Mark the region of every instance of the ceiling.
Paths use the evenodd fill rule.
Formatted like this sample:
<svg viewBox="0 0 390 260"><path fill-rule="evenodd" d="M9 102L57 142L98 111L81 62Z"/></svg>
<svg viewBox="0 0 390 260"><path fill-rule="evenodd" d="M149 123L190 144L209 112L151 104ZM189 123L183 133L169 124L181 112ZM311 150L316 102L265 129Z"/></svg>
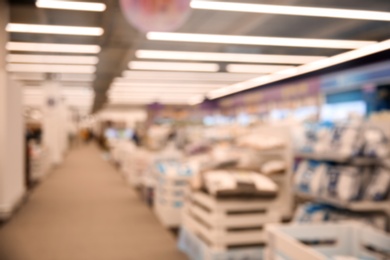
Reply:
<svg viewBox="0 0 390 260"><path fill-rule="evenodd" d="M10 33L10 41L17 42L35 42L81 44L96 44L101 46L101 51L97 55L99 61L96 66L96 77L91 81L80 80L81 74L75 79L65 81L64 86L69 87L85 87L92 86L95 93L95 98L93 104L93 111L97 111L106 105L114 106L139 105L137 93L142 91L130 92L135 98L125 98L126 89L136 85L144 91L144 80L134 79L120 85L116 100L109 101L106 95L111 84L117 77L121 77L123 71L128 70L128 62L140 60L135 55L135 50L153 50L261 54L305 55L320 56L331 56L347 51L344 49L322 48L285 47L211 43L198 43L148 40L143 33L139 32L126 21L119 8L119 0L93 0L107 4L105 12L93 12L46 9L38 8L31 4L19 4L12 1L10 12L10 23L61 25L100 27L104 29L104 33L100 36L84 36L20 33ZM186 22L180 28L177 32L190 33L253 36L308 38L350 40L381 41L390 39L390 22L301 16L203 10L194 9ZM172 95L178 95L179 99L186 98L190 94L195 97L202 96L212 89L218 88L251 78L262 73L246 74L241 73L232 79L224 74L216 74L215 79L205 78L185 74L182 80L176 79L178 84L183 85L190 84L194 89L193 93L182 94L178 91L165 93L164 86L151 86L149 91L155 95L143 103L158 101L158 96L163 103L165 95L167 104L173 100ZM224 0L224 2L235 2L263 4L336 8L390 12L390 0L244 0ZM220 65L217 73L226 72L227 67L235 62L207 62ZM149 82L163 83L163 75L153 74L146 85L154 85ZM30 87L38 87L42 84L42 80L25 80L21 82ZM171 80L165 85L174 85ZM159 61L159 59L152 59L148 61ZM11 53L23 53L15 51Z"/></svg>

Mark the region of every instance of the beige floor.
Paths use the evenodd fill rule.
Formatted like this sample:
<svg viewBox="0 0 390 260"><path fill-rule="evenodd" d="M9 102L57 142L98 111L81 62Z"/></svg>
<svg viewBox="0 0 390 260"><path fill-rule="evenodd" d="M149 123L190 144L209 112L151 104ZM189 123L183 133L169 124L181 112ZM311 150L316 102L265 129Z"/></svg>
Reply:
<svg viewBox="0 0 390 260"><path fill-rule="evenodd" d="M116 171L107 162L103 161L100 151L93 145L72 150L62 165L55 170L41 185L37 187L29 197L28 201L9 223L0 228L0 260L166 260L187 259L176 250L176 242L173 236L160 225L150 209L141 202L137 194L127 185Z"/></svg>

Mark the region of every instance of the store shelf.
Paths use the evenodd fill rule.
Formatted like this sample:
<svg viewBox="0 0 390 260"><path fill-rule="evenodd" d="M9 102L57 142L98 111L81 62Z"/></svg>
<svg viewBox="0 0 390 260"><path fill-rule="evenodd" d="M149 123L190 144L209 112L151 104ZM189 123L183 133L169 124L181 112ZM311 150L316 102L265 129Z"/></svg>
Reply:
<svg viewBox="0 0 390 260"><path fill-rule="evenodd" d="M388 200L382 201L341 201L337 199L320 196L316 196L309 194L300 192L296 192L296 196L301 199L309 201L313 201L326 204L340 208L358 212L385 212L390 213L390 203Z"/></svg>
<svg viewBox="0 0 390 260"><path fill-rule="evenodd" d="M359 166L367 166L376 165L380 164L379 160L375 158L359 157L350 158L348 157L342 156L335 154L320 154L310 153L296 152L295 154L295 158L309 159L311 160L332 162L349 164Z"/></svg>

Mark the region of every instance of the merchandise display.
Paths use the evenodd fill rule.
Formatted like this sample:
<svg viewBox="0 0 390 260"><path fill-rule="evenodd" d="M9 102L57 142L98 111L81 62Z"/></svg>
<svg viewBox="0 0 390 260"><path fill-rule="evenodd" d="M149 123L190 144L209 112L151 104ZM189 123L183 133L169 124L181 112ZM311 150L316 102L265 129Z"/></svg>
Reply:
<svg viewBox="0 0 390 260"><path fill-rule="evenodd" d="M159 150L164 148L168 139L169 136L172 130L170 126L166 125L152 125L147 132L147 147L153 150Z"/></svg>
<svg viewBox="0 0 390 260"><path fill-rule="evenodd" d="M278 259L299 260L303 259L320 260L328 259L339 260L368 260L389 259L390 255L390 236L384 232L363 224L354 222L346 222L336 224L332 223L318 224L284 225L273 225L266 228L269 242L265 254L265 260Z"/></svg>
<svg viewBox="0 0 390 260"><path fill-rule="evenodd" d="M366 225L373 227L372 234L376 236L389 228L390 197L389 139L384 128L374 124L357 121L352 123L303 123L268 124L240 127L233 125L218 127L187 127L181 132L182 145L177 146L176 137L167 127L153 126L159 134L149 136L146 147L137 147L129 141L112 146L112 156L132 186L140 188L146 201L153 206L153 211L163 226L167 228L179 228L178 248L191 259L202 260L216 260L273 259L277 256L281 259L303 259L285 253L283 248L273 248L273 237L278 240L280 234L273 225L291 220L296 230L290 235L294 238L296 233L304 235L308 225L321 229L323 225L344 225L345 232L355 232L354 224L344 224L345 221L354 221L366 231ZM336 247L331 244L328 251L320 250L313 255L324 254L331 259L382 259L354 252L347 248ZM316 244L323 239L308 232L307 242L317 250ZM310 247L298 243L304 257ZM300 203L294 213L294 196ZM387 243L378 248L385 254ZM282 224L281 231L291 226Z"/></svg>
<svg viewBox="0 0 390 260"><path fill-rule="evenodd" d="M223 251L213 250L204 242L191 232L186 229L183 226L180 230L178 245L179 250L186 254L192 260L245 260L263 260L263 247L248 248L242 249L238 248L227 251Z"/></svg>
<svg viewBox="0 0 390 260"><path fill-rule="evenodd" d="M184 197L189 186L190 179L193 174L191 167L177 160L171 159L160 159L155 162L156 172L156 183L154 189L154 205L153 203L154 210L161 223L166 227L173 228L179 227L181 223L181 212L184 202Z"/></svg>
<svg viewBox="0 0 390 260"><path fill-rule="evenodd" d="M210 160L215 162L207 165L192 181L192 188L185 201L182 219L181 232L179 238L179 248L192 259L262 259L262 249L266 239L263 227L269 223L277 223L292 216L293 196L290 183L291 173L292 158L291 139L288 127L265 127L249 129L247 140L254 139L258 140L255 147L239 141L240 138L234 138L231 143L226 143L226 139L222 144L215 145L210 153ZM261 172L261 168L267 169L266 175ZM234 247L241 247L235 251ZM271 146L269 140L273 140Z"/></svg>
<svg viewBox="0 0 390 260"><path fill-rule="evenodd" d="M300 200L316 202L313 204L308 204L301 206L296 215L295 220L301 222L331 221L348 219L363 220L383 229L389 229L390 203L390 170L388 163L390 156L389 151L390 147L389 138L383 125L368 122L350 125L338 125L323 123L307 126L304 134L306 141L297 150L296 157L298 161L295 172L293 184L296 194Z"/></svg>
<svg viewBox="0 0 390 260"><path fill-rule="evenodd" d="M294 217L293 222L302 223L312 223L333 222L337 222L341 221L352 220L356 221L363 222L370 225L382 230L385 230L387 225L388 219L385 214L371 213L360 213L338 208L330 205L318 203L306 203L299 206L296 211Z"/></svg>
<svg viewBox="0 0 390 260"><path fill-rule="evenodd" d="M30 159L31 157L30 166L31 178L33 182L37 182L44 178L49 172L51 166L49 157L50 155L49 151L47 147L43 147L33 142L29 142Z"/></svg>

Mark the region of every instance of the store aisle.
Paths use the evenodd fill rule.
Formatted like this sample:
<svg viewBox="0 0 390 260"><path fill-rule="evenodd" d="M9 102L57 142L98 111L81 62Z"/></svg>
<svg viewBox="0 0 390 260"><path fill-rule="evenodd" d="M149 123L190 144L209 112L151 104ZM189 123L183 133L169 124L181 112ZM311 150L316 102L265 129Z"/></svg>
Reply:
<svg viewBox="0 0 390 260"><path fill-rule="evenodd" d="M92 145L72 150L63 164L30 195L28 202L15 216L10 222L0 228L0 260L165 260L186 259L176 250L176 243L173 236L160 225L150 210L140 200L137 194L125 184L119 175L107 162L103 161L99 149Z"/></svg>

